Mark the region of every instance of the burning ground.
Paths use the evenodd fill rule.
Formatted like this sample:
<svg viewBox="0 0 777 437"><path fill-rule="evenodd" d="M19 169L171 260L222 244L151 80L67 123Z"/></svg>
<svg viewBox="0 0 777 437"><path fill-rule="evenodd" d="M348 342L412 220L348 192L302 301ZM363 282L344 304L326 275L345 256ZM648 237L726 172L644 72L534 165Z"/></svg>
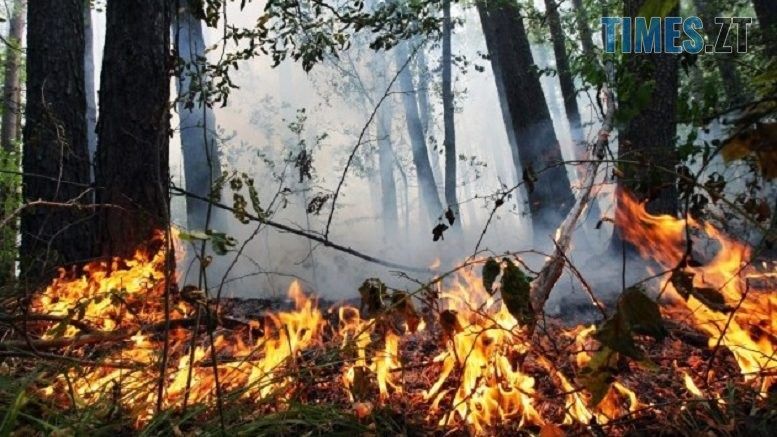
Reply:
<svg viewBox="0 0 777 437"><path fill-rule="evenodd" d="M31 298L27 310L2 314L7 330L0 348L4 384L11 388L2 400L10 402L6 419L23 423L22 431L158 433L186 434L232 432L250 435L307 432L314 435L353 432L365 434L493 434L538 433L543 436L658 432L668 434L700 432L766 434L774 424L777 331L774 263L754 259L753 249L725 235L709 224L647 214L642 206L625 195L615 221L625 239L635 246L651 271L651 277L626 289L614 303L602 304L591 294L592 304L601 314L597 324L572 326L533 313L529 301L530 273L516 256L471 260L410 292L393 290L376 280L367 280L360 289L361 305L321 303L295 283L290 286L288 307L240 312L191 286L177 288L171 267L173 254L162 232L129 259L88 265L81 270L63 270L59 278Z"/></svg>

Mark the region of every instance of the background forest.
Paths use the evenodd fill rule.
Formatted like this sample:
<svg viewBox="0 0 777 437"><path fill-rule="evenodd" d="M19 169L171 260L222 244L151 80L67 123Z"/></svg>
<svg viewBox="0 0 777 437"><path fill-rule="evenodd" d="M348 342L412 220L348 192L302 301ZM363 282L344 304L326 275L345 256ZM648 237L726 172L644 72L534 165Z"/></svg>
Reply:
<svg viewBox="0 0 777 437"><path fill-rule="evenodd" d="M719 246L692 247L691 222L711 227L749 247L747 262L773 272L777 240L777 123L777 3L771 0L525 0L441 1L215 0L6 0L1 4L3 97L0 162L0 325L27 355L44 357L33 341L66 340L88 312L86 300L65 312L33 340L18 314L34 313L37 292L105 268L107 278L140 252L154 252L163 240L165 256L152 276L162 283L156 303L165 322L156 413L172 410L162 402L168 358L180 346L194 363L195 334L188 350L169 336L179 295L196 309L195 331L210 324L210 304L219 309L222 301L282 302L291 283L330 302L362 299L362 317L377 309L369 303L389 299L385 288L406 292L438 282L464 265L477 265L488 292L498 276L504 291L518 261L520 302L502 299L519 324L533 326L546 313L569 322L613 320L631 300L630 287L661 275L639 258L646 255L629 226L636 200L648 215L687 219L683 258L667 268L673 287L717 309L730 304L721 293L683 282L674 273L703 264ZM746 37L731 30L732 53L670 54L606 54L602 49L601 16L701 16L707 43L714 43L718 30L713 17L754 17ZM3 397L8 406L1 431L23 426L68 429L72 419L23 409L21 398ZM585 386L599 402L614 378L603 364ZM1 364L19 369L19 351L0 345ZM206 429L226 431L219 377L214 376L220 423ZM116 417L116 411L78 420L90 427ZM643 355L614 347L600 336L601 344L639 362ZM193 377L190 369L183 402L185 413ZM466 432L484 432L464 418ZM217 375L213 329L208 330Z"/></svg>

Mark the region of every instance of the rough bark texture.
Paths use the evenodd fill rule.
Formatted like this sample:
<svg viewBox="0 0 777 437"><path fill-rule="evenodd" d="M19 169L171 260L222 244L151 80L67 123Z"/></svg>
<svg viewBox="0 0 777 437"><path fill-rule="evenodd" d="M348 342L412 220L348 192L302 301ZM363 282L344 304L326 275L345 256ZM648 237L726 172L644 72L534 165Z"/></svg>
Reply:
<svg viewBox="0 0 777 437"><path fill-rule="evenodd" d="M753 4L758 20L764 46L767 54L772 57L777 57L777 2L774 0L753 0Z"/></svg>
<svg viewBox="0 0 777 437"><path fill-rule="evenodd" d="M412 74L408 66L401 70L399 74L399 83L401 90L407 128L412 150L413 162L416 169L416 174L420 192L421 208L426 216L433 222L442 214L443 208L438 192L429 158L423 125L420 117L416 89L413 83ZM406 43L402 43L395 49L397 58L396 62L397 68L402 68L410 55Z"/></svg>
<svg viewBox="0 0 777 437"><path fill-rule="evenodd" d="M636 84L652 83L652 92L648 101L628 123L619 136L619 160L639 161L639 164L624 164L620 166L624 176L619 182L619 189L628 188L639 198L648 201L647 210L651 213L675 214L678 206L678 195L673 172L678 163L675 147L678 85L678 57L671 54L634 54L626 58L625 65L626 74L630 75ZM624 16L637 16L639 10L646 0L626 0ZM635 103L621 100L619 107L623 109Z"/></svg>
<svg viewBox="0 0 777 437"><path fill-rule="evenodd" d="M454 116L454 100L452 78L452 64L451 41L452 25L450 0L443 0L442 64L442 90L444 135L445 163L445 172L444 193L447 206L453 210L457 218L455 224L459 226L460 222L456 192L457 168L457 161Z"/></svg>
<svg viewBox="0 0 777 437"><path fill-rule="evenodd" d="M529 168L538 173L538 179L529 190L529 207L532 214L535 237L543 240L549 230L555 230L564 218L571 207L574 200L565 166L559 164L562 160L561 149L555 135L554 128L537 73L532 67L533 60L526 32L516 3L492 2L482 4L481 18L488 49L495 67L496 80L502 82L502 90L509 112L510 128L513 132L517 154L514 159L519 175L525 174Z"/></svg>
<svg viewBox="0 0 777 437"><path fill-rule="evenodd" d="M746 92L736 67L735 53L730 54L720 53L714 55L715 62L721 77L728 102L731 106L741 104L752 98ZM695 0L694 3L699 17L702 19L704 26L703 30L706 35L708 44L714 44L714 40L718 34L718 26L714 21L714 14L706 0Z"/></svg>
<svg viewBox="0 0 777 437"><path fill-rule="evenodd" d="M4 78L3 90L2 123L0 134L0 140L2 151L1 155L0 169L18 170L19 142L21 138L20 131L19 115L21 106L21 82L20 77L22 46L25 23L26 0L15 0L13 4L13 13L10 21L7 41ZM11 282L15 276L15 267L16 225L0 229L1 242L0 247L0 287ZM0 223L9 211L16 206L18 185L14 176L8 174L0 176L0 180L4 181L0 187Z"/></svg>
<svg viewBox="0 0 777 437"><path fill-rule="evenodd" d="M23 176L23 197L26 201L41 200L56 202L76 201L89 203L89 161L87 145L84 82L84 0L34 0L28 4L27 92L26 123L24 130ZM30 286L44 280L55 266L87 260L92 254L91 237L88 215L74 208L42 208L26 209L21 219L21 266L24 283Z"/></svg>
<svg viewBox="0 0 777 437"><path fill-rule="evenodd" d="M205 50L202 21L193 16L187 2L181 0L175 30L176 42L179 56L183 66L178 76L178 109L180 120L180 132L184 165L184 172L187 191L206 198L210 197L211 189L221 170L216 138L215 116L211 107L200 102L201 90L207 90L207 79L203 72L204 68ZM208 215L208 203L191 198L187 200L187 222L190 229L202 230L206 228L206 219Z"/></svg>
<svg viewBox="0 0 777 437"><path fill-rule="evenodd" d="M136 246L150 237L152 230L167 226L169 197L168 136L169 132L170 46L171 4L165 0L146 0L130 2L113 0L107 4L106 39L101 79L96 178L99 203L117 205L123 209L102 208L99 215L97 236L101 255L123 256L132 252Z"/></svg>
<svg viewBox="0 0 777 437"><path fill-rule="evenodd" d="M565 43L565 39L559 11L559 7L555 0L545 0L547 21L550 31L556 63L556 68L562 94L566 115L570 125L571 129L580 129L580 116L577 104L576 92L573 77L570 70Z"/></svg>

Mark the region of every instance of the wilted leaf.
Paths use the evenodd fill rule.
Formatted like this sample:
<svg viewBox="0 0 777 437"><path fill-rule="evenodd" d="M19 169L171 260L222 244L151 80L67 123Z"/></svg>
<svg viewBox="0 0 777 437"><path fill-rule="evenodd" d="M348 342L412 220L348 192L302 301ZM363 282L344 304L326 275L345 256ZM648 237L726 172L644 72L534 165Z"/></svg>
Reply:
<svg viewBox="0 0 777 437"><path fill-rule="evenodd" d="M618 357L617 353L605 346L593 355L590 362L581 370L579 378L585 388L591 395L591 405L598 405L608 392L613 381L616 370L615 365L617 361Z"/></svg>
<svg viewBox="0 0 777 437"><path fill-rule="evenodd" d="M523 325L528 325L534 322L535 315L530 300L530 278L524 274L524 272L511 261L507 258L505 261L505 267L502 273L500 292L505 305L510 313L515 317L517 321Z"/></svg>
<svg viewBox="0 0 777 437"><path fill-rule="evenodd" d="M483 267L482 272L482 280L484 288L490 293L493 293L493 285L497 276L498 276L501 271L500 263L496 261L493 257L489 257Z"/></svg>
<svg viewBox="0 0 777 437"><path fill-rule="evenodd" d="M637 348L633 338L632 331L630 326L623 315L618 311L604 322L595 334L595 338L608 348L635 359L642 359L643 355L641 351Z"/></svg>
<svg viewBox="0 0 777 437"><path fill-rule="evenodd" d="M443 233L449 228L447 225L441 223L439 224L433 228L433 241L437 241L441 239L445 240L444 239Z"/></svg>
<svg viewBox="0 0 777 437"><path fill-rule="evenodd" d="M542 426L540 430L539 437L564 437L565 435L564 431L556 425L549 422Z"/></svg>
<svg viewBox="0 0 777 437"><path fill-rule="evenodd" d="M450 225L453 225L455 221L455 215L453 210L449 207L445 212L445 217Z"/></svg>
<svg viewBox="0 0 777 437"><path fill-rule="evenodd" d="M619 301L618 310L623 316L633 332L642 335L646 335L654 338L659 341L666 337L667 331L663 324L658 304L647 296L642 290L636 287L631 287L624 292Z"/></svg>
<svg viewBox="0 0 777 437"><path fill-rule="evenodd" d="M730 161L744 158L752 154L756 158L764 178L771 180L777 177L777 122L772 122L768 123L756 123L754 127L742 131L725 141L721 150L721 154L725 161Z"/></svg>
<svg viewBox="0 0 777 437"><path fill-rule="evenodd" d="M365 280L358 290L361 298L360 312L365 316L371 317L375 315L383 309L383 302L386 297L387 299L387 289L385 285L380 279L374 278L370 278Z"/></svg>

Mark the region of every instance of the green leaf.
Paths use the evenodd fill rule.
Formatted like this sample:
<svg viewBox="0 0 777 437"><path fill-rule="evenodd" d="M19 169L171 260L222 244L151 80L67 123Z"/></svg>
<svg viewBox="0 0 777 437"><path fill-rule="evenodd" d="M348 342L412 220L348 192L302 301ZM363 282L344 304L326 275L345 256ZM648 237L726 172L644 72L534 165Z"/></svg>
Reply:
<svg viewBox="0 0 777 437"><path fill-rule="evenodd" d="M0 436L4 437L10 435L14 431L17 417L21 409L27 402L27 398L24 388L17 395L13 403L7 409L3 418L2 423L0 423Z"/></svg>
<svg viewBox="0 0 777 437"><path fill-rule="evenodd" d="M186 241L204 241L210 239L210 235L202 231L198 231L194 230L195 231L179 231L179 239Z"/></svg>
<svg viewBox="0 0 777 437"><path fill-rule="evenodd" d="M525 273L509 259L505 259L505 267L502 274L500 291L503 300L510 314L514 316L518 322L524 325L529 325L534 322L535 316L530 300L530 284L531 278L524 274Z"/></svg>
<svg viewBox="0 0 777 437"><path fill-rule="evenodd" d="M593 355L590 362L581 370L579 378L583 386L591 395L591 404L595 406L599 404L606 395L610 388L617 370L615 367L618 357L617 353L611 349L605 346Z"/></svg>
<svg viewBox="0 0 777 437"><path fill-rule="evenodd" d="M493 285L497 276L498 276L501 271L500 263L496 261L493 257L489 257L483 267L482 272L482 280L484 288L490 293L493 293Z"/></svg>

